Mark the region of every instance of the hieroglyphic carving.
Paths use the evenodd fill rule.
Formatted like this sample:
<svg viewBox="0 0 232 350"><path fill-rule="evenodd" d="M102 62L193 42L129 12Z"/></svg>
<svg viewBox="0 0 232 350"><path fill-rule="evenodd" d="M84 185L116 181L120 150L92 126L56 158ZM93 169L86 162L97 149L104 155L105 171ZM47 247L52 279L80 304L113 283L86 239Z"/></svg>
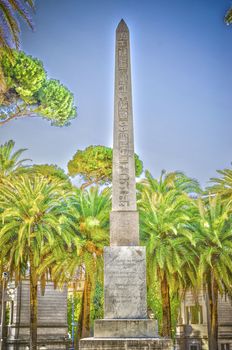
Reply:
<svg viewBox="0 0 232 350"><path fill-rule="evenodd" d="M128 32L119 32L118 35L118 95L119 100L118 103L118 135L119 157L119 207L127 207L130 205L129 198L129 142L128 107L128 41Z"/></svg>

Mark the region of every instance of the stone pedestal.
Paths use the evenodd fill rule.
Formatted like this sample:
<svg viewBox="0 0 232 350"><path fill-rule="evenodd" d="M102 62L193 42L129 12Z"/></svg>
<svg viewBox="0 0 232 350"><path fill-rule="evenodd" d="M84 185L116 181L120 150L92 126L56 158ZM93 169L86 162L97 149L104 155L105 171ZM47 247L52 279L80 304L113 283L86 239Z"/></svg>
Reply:
<svg viewBox="0 0 232 350"><path fill-rule="evenodd" d="M147 319L146 300L146 254L145 247L135 246L115 246L104 248L104 264L105 306L104 319L95 321L94 326L94 337L80 340L80 350L163 350L172 350L172 341L169 339L159 339L158 332L157 322L154 320Z"/></svg>
<svg viewBox="0 0 232 350"><path fill-rule="evenodd" d="M158 337L158 331L157 322L154 320L148 320L150 319L142 320L134 319L114 320L116 319L108 320L104 319L102 320L96 320L94 324L94 337L97 338L151 338Z"/></svg>
<svg viewBox="0 0 232 350"><path fill-rule="evenodd" d="M146 256L145 247L136 246L132 247L124 246L123 247L116 246L112 247L104 247L104 289L105 293L104 298L104 319L146 319L147 315L146 298Z"/></svg>

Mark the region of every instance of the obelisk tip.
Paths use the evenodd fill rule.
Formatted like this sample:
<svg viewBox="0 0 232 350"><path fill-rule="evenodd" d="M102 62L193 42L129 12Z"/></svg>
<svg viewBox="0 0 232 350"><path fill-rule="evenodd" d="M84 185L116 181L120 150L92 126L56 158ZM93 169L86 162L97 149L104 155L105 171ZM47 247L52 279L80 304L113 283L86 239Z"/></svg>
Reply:
<svg viewBox="0 0 232 350"><path fill-rule="evenodd" d="M129 30L127 26L127 25L123 19L122 18L117 27L117 32L128 32Z"/></svg>

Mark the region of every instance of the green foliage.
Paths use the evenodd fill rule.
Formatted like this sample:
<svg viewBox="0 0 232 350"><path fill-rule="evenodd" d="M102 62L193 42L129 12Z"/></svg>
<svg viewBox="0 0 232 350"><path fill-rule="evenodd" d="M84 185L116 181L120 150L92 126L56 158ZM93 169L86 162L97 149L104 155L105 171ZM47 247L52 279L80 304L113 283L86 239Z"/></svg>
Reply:
<svg viewBox="0 0 232 350"><path fill-rule="evenodd" d="M111 194L108 188L101 191L96 187L92 187L87 191L73 190L68 177L63 170L54 165L36 165L24 167L26 159L21 159L24 149L14 152L14 141L10 140L0 147L0 241L1 263L17 281L28 269L29 253L33 252L33 262L43 286L45 282L45 272L49 271L55 283L63 284L77 274L77 268L83 269L90 282L91 289L87 296L91 302L91 310L83 309L83 316L86 320L89 312L92 320L103 317L103 288L102 284L103 262L103 247L109 244L109 214L111 207ZM172 335L175 329L180 300L180 289L196 288L202 284L209 286L213 284L216 292L232 294L232 262L231 169L217 171L222 177L210 179L213 185L207 189L211 196L200 199L191 199L191 193L202 194L198 182L187 177L181 172L167 173L163 172L158 180L154 179L150 173L146 171L146 178L138 184L138 204L140 215L140 225L141 241L147 248L148 305L161 325L163 321L161 285L164 275L167 279L169 291ZM112 149L101 146L91 146L77 155L81 165L77 173L81 175L83 180L102 183L111 182ZM81 301L79 296L74 296L75 322L81 313ZM71 333L71 302L69 298L68 309L69 330ZM137 159L137 173L142 171L142 162ZM69 172L77 170L70 165ZM98 177L101 172L102 178Z"/></svg>
<svg viewBox="0 0 232 350"><path fill-rule="evenodd" d="M0 187L0 206L2 210L0 214L0 245L1 257L7 261L7 269L10 273L11 277L18 279L26 272L26 268L29 261L29 255L33 253L33 263L36 269L40 268L43 261L43 256L48 257L54 255L56 250L61 253L62 249L65 251L71 244L72 231L70 231L70 224L67 218L67 206L66 202L70 193L65 190L63 182L55 179L51 182L50 180L38 175L32 176L25 174L16 177L12 180L5 179Z"/></svg>
<svg viewBox="0 0 232 350"><path fill-rule="evenodd" d="M22 154L26 149L20 149L17 151L13 153L13 149L15 145L15 143L13 140L9 140L9 141L2 145L0 145L0 180L4 179L2 178L15 174L13 175L19 174L25 171L25 169L22 165L29 159L20 159L20 158Z"/></svg>
<svg viewBox="0 0 232 350"><path fill-rule="evenodd" d="M109 217L111 206L111 195L109 189L105 189L101 191L96 187L92 187L87 191L82 191L77 189L75 193L69 202L68 214L67 219L70 224L75 235L73 242L72 249L65 254L56 254L53 258L48 260L49 265L53 264L53 267L50 269L52 278L62 284L71 279L76 275L78 268L84 270L85 274L85 287L82 304L83 306L79 327L80 330L89 330L90 324L90 305L94 293L96 281L102 281L103 267L103 248L109 244Z"/></svg>
<svg viewBox="0 0 232 350"><path fill-rule="evenodd" d="M207 188L207 191L211 194L219 194L224 202L228 203L229 206L232 211L232 168L230 169L217 170L218 174L220 174L222 178L211 178L210 180L212 184L211 186Z"/></svg>
<svg viewBox="0 0 232 350"><path fill-rule="evenodd" d="M225 21L227 25L231 24L232 22L232 8L230 8L227 12L225 16Z"/></svg>
<svg viewBox="0 0 232 350"><path fill-rule="evenodd" d="M37 59L27 55L23 52L13 51L13 60L9 58L7 54L3 55L1 62L4 74L6 78L6 82L8 87L8 93L5 95L6 101L7 103L12 102L8 99L16 98L16 96L28 103L33 102L37 102L34 96L36 92L37 93L44 83L46 79L46 73L44 69L43 65L41 61ZM9 93L10 89L12 93Z"/></svg>
<svg viewBox="0 0 232 350"><path fill-rule="evenodd" d="M70 295L68 296L67 307L67 314L68 328L68 332L71 336L72 334L72 315L74 310L74 320L75 324L78 322L79 316L81 309L81 294L79 293L74 293L73 297L72 295ZM75 330L76 332L76 327L78 326L75 326Z"/></svg>
<svg viewBox="0 0 232 350"><path fill-rule="evenodd" d="M154 278L150 279L148 273L147 280L147 303L148 307L152 312L154 315L154 319L158 320L159 328L160 330L162 323L162 304L160 294L160 284L158 280ZM148 265L147 267L147 272L148 270Z"/></svg>
<svg viewBox="0 0 232 350"><path fill-rule="evenodd" d="M210 197L205 200L200 199L197 201L198 213L198 217L192 223L191 228L197 244L196 248L199 253L200 261L199 259L198 276L202 283L206 283L211 280L217 283L217 288L222 294L226 290L230 293L232 293L232 283L231 285L232 277L232 217L230 211L230 206L221 202L220 196L216 195L217 196Z"/></svg>
<svg viewBox="0 0 232 350"><path fill-rule="evenodd" d="M176 327L178 324L178 316L180 308L180 306L181 302L180 297L178 293L173 293L171 296L171 301L170 299L171 305L171 319L172 329L172 333L175 337L176 331Z"/></svg>
<svg viewBox="0 0 232 350"><path fill-rule="evenodd" d="M71 189L72 185L69 178L65 173L64 170L55 165L41 164L43 165L34 165L30 166L25 164L31 159L20 159L21 155L27 150L25 149L20 149L14 152L13 151L15 144L14 140L10 140L1 146L0 144L0 180L6 177L11 176L15 177L17 175L24 174L28 173L28 176L41 175L47 179L50 179L50 181L59 179L63 181L63 182L66 187Z"/></svg>
<svg viewBox="0 0 232 350"><path fill-rule="evenodd" d="M97 281L96 286L94 291L93 300L91 307L91 316L92 324L95 319L103 319L104 317L104 309L103 311L104 303L104 292L103 285L101 282Z"/></svg>
<svg viewBox="0 0 232 350"><path fill-rule="evenodd" d="M6 82L6 86L5 91L1 95L0 121L0 125L4 124L15 118L40 116L50 121L52 125L61 126L68 125L71 119L73 119L76 115L76 108L74 105L74 98L71 92L57 80L47 79L46 73L43 66L42 62L37 59L27 55L23 51L19 52L15 50L13 53L13 59L10 58L9 55L5 54L0 58L0 63L2 67Z"/></svg>
<svg viewBox="0 0 232 350"><path fill-rule="evenodd" d="M84 182L83 188L93 183L102 185L111 183L112 179L112 162L113 152L111 148L103 146L90 146L83 150L79 150L74 154L73 159L68 162L68 169L69 175L73 177L79 175ZM135 162L136 176L140 176L143 170L143 163L135 153Z"/></svg>
<svg viewBox="0 0 232 350"><path fill-rule="evenodd" d="M158 322L158 329L161 330L162 328L162 319L163 321L162 312L162 303L160 291L160 281L161 280L153 278L151 281L148 274L147 296L147 300L148 308L151 309L154 315L154 320L155 318ZM180 304L180 298L178 294L179 293L171 293L170 297L171 311L171 317L172 333L174 336L176 328L176 327L178 320L178 315ZM147 266L147 271L149 271L149 266Z"/></svg>
<svg viewBox="0 0 232 350"><path fill-rule="evenodd" d="M57 166L58 165L53 165L43 164L41 165L34 165L30 167L27 169L29 174L31 173L34 174L38 174L42 175L47 178L51 178L51 180L55 179L59 179L63 181L66 185L71 187L72 186L69 178L68 175L65 174L64 170Z"/></svg>
<svg viewBox="0 0 232 350"><path fill-rule="evenodd" d="M208 323L208 330L209 348L217 350L218 336L218 296L226 293L232 295L232 217L230 208L227 202L222 203L220 196L215 195L197 200L198 215L191 225L193 235L197 244L195 249L199 256L197 263L198 280L203 287L207 294L209 322Z"/></svg>
<svg viewBox="0 0 232 350"><path fill-rule="evenodd" d="M154 179L150 173L146 171L146 177L142 182L138 184L139 195L138 206L140 214L140 227L141 239L147 250L147 265L148 281L153 285L155 281L159 280L160 284L160 297L162 300L162 331L164 336L171 336L171 311L170 304L172 297L179 289L188 287L195 283L196 279L196 268L194 264L195 253L193 248L195 243L192 234L187 225L192 221L195 209L193 202L188 193L196 192L200 191L198 183L194 180L190 179L180 172L175 172L166 174L163 170L158 180ZM162 294L162 288L166 290ZM168 295L167 299L162 295Z"/></svg>
<svg viewBox="0 0 232 350"><path fill-rule="evenodd" d="M109 216L111 203L110 196L110 192L106 189L100 192L97 187L93 187L88 191L81 191L71 204L73 208L73 214L80 218L78 218L77 235L77 239L79 250L79 256L81 259L81 264L84 264L87 273L91 275L93 286L95 281L94 271L97 272L99 268L102 272L102 266L103 248L109 244Z"/></svg>
<svg viewBox="0 0 232 350"><path fill-rule="evenodd" d="M41 293L45 293L46 277L49 272L50 265L46 263L46 266L41 273L40 269L45 259L51 258L55 254L65 254L67 250L71 248L72 240L73 236L67 216L67 199L70 193L64 189L65 187L62 181L57 179L46 178L40 175L32 174L25 173L25 174L7 178L3 178L0 188L0 241L1 263L9 274L10 279L15 279L16 285L21 278L25 278L29 270L30 290L30 348L36 348L37 339L37 289L38 281L40 280Z"/></svg>
<svg viewBox="0 0 232 350"><path fill-rule="evenodd" d="M20 27L17 18L18 15L22 21L23 20L31 29L33 29L33 25L29 12L28 14L28 9L34 9L34 0L8 0L0 2L1 21L0 30L0 46L4 48L5 50L14 47L19 48L20 41L19 39L20 31Z"/></svg>
<svg viewBox="0 0 232 350"><path fill-rule="evenodd" d="M77 189L69 199L67 219L69 222L75 235L72 250L70 250L66 256L58 255L53 257L54 269L51 271L54 279L64 283L69 279L76 275L78 267L82 268L84 266L85 273L89 275L92 284L94 287L96 280L96 276L102 273L103 265L103 248L109 244L109 217L111 206L110 192L107 188L101 191L96 187L92 187L89 191L82 191Z"/></svg>
<svg viewBox="0 0 232 350"><path fill-rule="evenodd" d="M139 158L139 157L136 153L134 154L135 160L135 176L138 177L142 174L143 170L143 163Z"/></svg>
<svg viewBox="0 0 232 350"><path fill-rule="evenodd" d="M61 126L66 125L70 120L76 116L76 109L74 106L74 100L73 96L68 89L64 86L57 80L51 80L47 80L40 90L38 92L38 100L39 102L38 113L46 118L52 121L52 125Z"/></svg>
<svg viewBox="0 0 232 350"><path fill-rule="evenodd" d="M90 146L83 150L78 150L73 157L73 159L68 162L68 169L69 175L73 177L73 176L80 175L83 181L87 183L91 182L92 183L97 183L101 184L110 182L112 174L112 149L104 146Z"/></svg>

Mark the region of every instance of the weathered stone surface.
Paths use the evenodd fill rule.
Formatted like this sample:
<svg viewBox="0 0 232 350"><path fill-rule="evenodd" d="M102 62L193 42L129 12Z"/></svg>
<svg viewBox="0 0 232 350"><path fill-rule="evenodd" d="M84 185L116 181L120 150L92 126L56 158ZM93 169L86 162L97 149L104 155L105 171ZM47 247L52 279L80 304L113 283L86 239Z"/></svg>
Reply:
<svg viewBox="0 0 232 350"><path fill-rule="evenodd" d="M112 211L110 215L110 246L139 246L139 217L137 211Z"/></svg>
<svg viewBox="0 0 232 350"><path fill-rule="evenodd" d="M104 320L95 320L94 327L94 337L105 338L146 338L158 337L157 321L148 319L136 319L134 320L130 319L128 320L124 319L112 320L108 319L108 320L102 319Z"/></svg>
<svg viewBox="0 0 232 350"><path fill-rule="evenodd" d="M104 319L141 319L146 318L147 314L146 313L147 308L146 301L146 258L145 247L141 247L137 246L129 247L124 246L120 247L114 246L116 247L105 247L104 252Z"/></svg>
<svg viewBox="0 0 232 350"><path fill-rule="evenodd" d="M133 124L132 101L131 76L130 51L129 34L128 28L123 20L119 24L116 31L115 73L115 85L114 108L114 121L113 156L113 175L112 198L112 211L136 211L135 173L134 152Z"/></svg>
<svg viewBox="0 0 232 350"><path fill-rule="evenodd" d="M131 338L114 338L110 339L102 338L85 338L80 341L81 350L149 350L173 350L173 344L170 339L148 338L139 338L135 339Z"/></svg>

